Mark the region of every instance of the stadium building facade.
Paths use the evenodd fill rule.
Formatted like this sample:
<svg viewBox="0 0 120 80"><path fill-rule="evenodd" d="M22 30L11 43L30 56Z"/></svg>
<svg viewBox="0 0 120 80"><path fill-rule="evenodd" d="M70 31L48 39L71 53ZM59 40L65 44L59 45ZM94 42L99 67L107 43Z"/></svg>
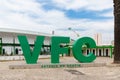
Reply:
<svg viewBox="0 0 120 80"><path fill-rule="evenodd" d="M50 46L51 36L52 36L51 34L47 34L38 32L27 31L23 30L9 29L2 29L4 28L0 29L0 55L19 55L23 54L22 50L20 46L20 44L17 37L19 35L23 35L27 36L27 38L29 42L31 49L33 49L35 40L36 40L36 36L45 36L44 44L43 45L40 53L41 55L44 54L50 54ZM83 54L87 55L87 54L91 52L95 54L96 56L111 57L112 57L114 50L114 46L112 45L97 45L97 47L95 48L91 48L83 47ZM67 54L68 56L72 55L72 47L69 47L69 53ZM72 41L71 43L73 43Z"/></svg>
<svg viewBox="0 0 120 80"><path fill-rule="evenodd" d="M35 40L36 40L36 36L45 36L44 44L41 50L40 54L44 53L45 54L49 54L50 50L50 47L48 46L50 43L50 39L51 35L49 34L42 33L29 31L20 30L12 29L0 29L0 54L3 55L18 55L23 54L22 50L21 49L20 44L17 37L19 35L23 35L27 36L28 41L31 47L31 50L33 48Z"/></svg>

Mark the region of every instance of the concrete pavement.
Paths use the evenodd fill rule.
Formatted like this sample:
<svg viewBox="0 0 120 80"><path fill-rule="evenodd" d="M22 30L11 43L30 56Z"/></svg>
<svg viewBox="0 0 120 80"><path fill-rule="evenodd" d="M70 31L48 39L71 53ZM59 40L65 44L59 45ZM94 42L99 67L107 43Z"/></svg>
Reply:
<svg viewBox="0 0 120 80"><path fill-rule="evenodd" d="M90 67L74 68L53 68L37 69L12 69L14 70L9 69L9 65L14 64L22 64L26 62L24 61L8 61L6 62L0 62L0 80L119 80L120 78L120 67L106 67L108 66L100 67ZM107 64L111 64L113 61L113 59L109 58L102 57L98 57L95 61L96 62L102 62L100 63L106 62ZM71 62L78 62L71 57L70 58L66 57L68 58L62 58L60 59L61 63L73 61ZM39 59L38 63L44 63L42 62L47 63L51 61L48 59Z"/></svg>

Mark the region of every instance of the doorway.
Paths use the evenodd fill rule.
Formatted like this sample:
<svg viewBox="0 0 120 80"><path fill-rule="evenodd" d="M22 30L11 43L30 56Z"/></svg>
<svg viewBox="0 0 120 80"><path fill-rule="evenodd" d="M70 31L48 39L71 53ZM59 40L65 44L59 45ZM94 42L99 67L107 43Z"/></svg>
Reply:
<svg viewBox="0 0 120 80"><path fill-rule="evenodd" d="M16 55L18 55L19 51L17 47L15 50Z"/></svg>
<svg viewBox="0 0 120 80"><path fill-rule="evenodd" d="M99 56L101 56L101 49L99 49Z"/></svg>

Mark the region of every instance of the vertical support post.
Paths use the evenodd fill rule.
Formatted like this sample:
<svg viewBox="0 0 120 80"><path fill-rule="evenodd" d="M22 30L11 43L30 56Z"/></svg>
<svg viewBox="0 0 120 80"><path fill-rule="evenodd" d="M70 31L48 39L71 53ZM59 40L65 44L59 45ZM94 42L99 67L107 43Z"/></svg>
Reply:
<svg viewBox="0 0 120 80"><path fill-rule="evenodd" d="M110 49L110 58L112 58L112 54L113 50L112 52L112 46Z"/></svg>
<svg viewBox="0 0 120 80"><path fill-rule="evenodd" d="M14 52L13 50L13 55L15 55L15 37L13 35L13 46Z"/></svg>
<svg viewBox="0 0 120 80"><path fill-rule="evenodd" d="M2 38L0 38L0 56L2 53Z"/></svg>

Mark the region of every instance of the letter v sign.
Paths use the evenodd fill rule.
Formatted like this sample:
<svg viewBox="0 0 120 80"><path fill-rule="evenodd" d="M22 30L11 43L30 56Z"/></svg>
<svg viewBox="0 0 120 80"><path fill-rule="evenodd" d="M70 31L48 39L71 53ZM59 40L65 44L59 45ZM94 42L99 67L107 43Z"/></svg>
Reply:
<svg viewBox="0 0 120 80"><path fill-rule="evenodd" d="M37 36L35 43L35 45L33 51L30 50L30 45L29 44L26 36L18 36L18 39L22 48L23 52L23 54L25 58L27 64L36 64L39 56L39 54L41 50L42 44L43 46L44 36Z"/></svg>

